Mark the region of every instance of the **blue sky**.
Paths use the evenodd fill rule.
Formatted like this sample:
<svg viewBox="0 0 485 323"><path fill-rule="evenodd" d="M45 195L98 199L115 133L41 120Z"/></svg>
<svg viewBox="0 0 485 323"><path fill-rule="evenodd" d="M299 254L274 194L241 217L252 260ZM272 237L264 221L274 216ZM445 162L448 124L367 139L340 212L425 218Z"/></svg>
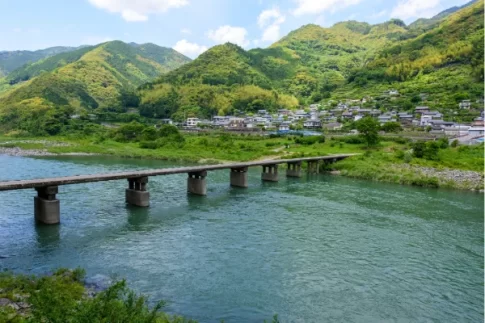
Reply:
<svg viewBox="0 0 485 323"><path fill-rule="evenodd" d="M172 47L193 58L211 46L228 41L238 44L246 48L266 47L291 31L305 24L314 23L328 27L339 21L350 20L366 21L373 24L385 21L391 18L401 18L408 24L420 17L430 17L439 12L452 6L465 4L467 0L281 0L103 0L0 0L0 50L32 50L55 46L77 46L83 44L94 44L115 39L140 43L150 42L163 46Z"/></svg>

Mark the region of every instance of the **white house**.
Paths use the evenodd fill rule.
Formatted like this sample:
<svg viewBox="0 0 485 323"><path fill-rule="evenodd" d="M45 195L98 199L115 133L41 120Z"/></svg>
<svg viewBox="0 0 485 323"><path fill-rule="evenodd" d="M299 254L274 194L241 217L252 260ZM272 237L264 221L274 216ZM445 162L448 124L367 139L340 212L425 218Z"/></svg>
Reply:
<svg viewBox="0 0 485 323"><path fill-rule="evenodd" d="M421 117L420 122L420 126L426 126L430 125L430 121L434 120L432 115L426 115L422 114Z"/></svg>
<svg viewBox="0 0 485 323"><path fill-rule="evenodd" d="M198 118L188 118L186 121L187 128L188 127L196 127L200 121Z"/></svg>

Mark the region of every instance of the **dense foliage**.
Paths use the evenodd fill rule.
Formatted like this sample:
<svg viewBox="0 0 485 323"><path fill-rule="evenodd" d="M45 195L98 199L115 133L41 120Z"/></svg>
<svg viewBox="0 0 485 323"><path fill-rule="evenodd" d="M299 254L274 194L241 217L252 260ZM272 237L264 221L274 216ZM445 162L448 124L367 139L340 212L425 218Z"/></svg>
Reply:
<svg viewBox="0 0 485 323"><path fill-rule="evenodd" d="M73 270L59 269L53 275L40 277L32 276L14 275L10 273L0 273L0 298L8 300L9 304L5 306L0 306L0 322L13 322L17 323L30 322L84 322L88 323L103 322L143 322L148 323L195 322L181 317L168 315L160 311L165 303L159 302L152 309L148 308L146 297L136 295L134 291L127 288L125 281L118 281L105 290L91 297L83 284L84 271L80 269Z"/></svg>

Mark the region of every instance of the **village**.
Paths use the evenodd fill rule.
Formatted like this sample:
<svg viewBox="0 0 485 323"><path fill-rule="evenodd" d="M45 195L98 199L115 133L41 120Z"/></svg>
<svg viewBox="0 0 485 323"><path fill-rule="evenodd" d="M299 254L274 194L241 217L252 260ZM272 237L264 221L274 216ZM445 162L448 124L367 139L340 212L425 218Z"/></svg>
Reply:
<svg viewBox="0 0 485 323"><path fill-rule="evenodd" d="M375 118L381 126L389 122L398 123L403 131L424 132L434 137L443 136L455 139L461 144L465 145L483 143L484 139L484 112L482 108L479 116L475 117L472 122L463 123L445 119L443 114L425 105L416 105L412 112L401 112L398 108L392 109L382 109L362 107L370 98L358 100L350 100L341 101L333 106L325 106L321 104L311 104L306 107L301 107L297 110L279 109L275 114L265 110L259 110L255 113L248 114L240 113L236 116L213 116L211 120L192 117L186 118L185 122L177 125L188 131L193 131L207 129L223 129L229 131L251 132L264 131L281 134L300 132L311 134L313 132L337 132L358 133L352 127L353 123L367 116ZM472 106L471 100L463 100L458 103L459 110L470 110ZM397 90L388 90L387 95L398 95ZM174 123L169 119L164 119L163 123ZM483 105L483 101L478 99L476 103Z"/></svg>

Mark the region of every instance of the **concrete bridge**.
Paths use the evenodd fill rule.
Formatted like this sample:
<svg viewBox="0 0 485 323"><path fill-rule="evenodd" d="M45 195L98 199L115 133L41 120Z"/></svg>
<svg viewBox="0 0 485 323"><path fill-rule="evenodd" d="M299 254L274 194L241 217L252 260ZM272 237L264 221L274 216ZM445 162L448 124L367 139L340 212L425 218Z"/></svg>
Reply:
<svg viewBox="0 0 485 323"><path fill-rule="evenodd" d="M184 173L188 173L187 186L188 192L197 195L206 195L206 177L208 171L230 169L230 186L246 188L248 184L247 172L249 167L262 166L261 180L266 181L278 182L278 165L287 164L286 177L302 177L301 165L305 161L308 165L307 169L309 173L318 173L320 162L331 163L352 156L352 154L343 154L339 155L262 161L228 164L209 165L136 171L88 175L82 175L40 179L8 181L0 182L0 191L27 189L35 188L37 195L34 199L34 216L37 221L46 224L56 224L60 222L60 202L56 197L59 186L63 185L125 179L129 180L125 195L126 203L142 207L148 207L150 195L147 189L148 177Z"/></svg>

